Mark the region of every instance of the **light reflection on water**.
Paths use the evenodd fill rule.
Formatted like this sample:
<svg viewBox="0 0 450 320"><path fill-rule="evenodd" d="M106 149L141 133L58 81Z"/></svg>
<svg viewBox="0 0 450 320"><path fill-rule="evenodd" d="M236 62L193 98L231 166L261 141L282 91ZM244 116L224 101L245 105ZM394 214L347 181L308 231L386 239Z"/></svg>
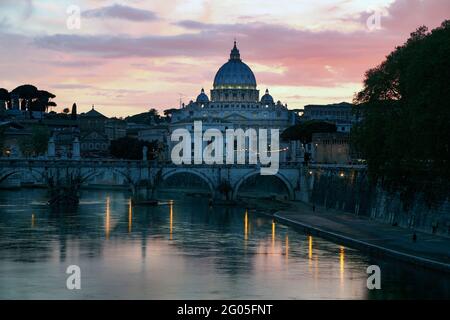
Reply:
<svg viewBox="0 0 450 320"><path fill-rule="evenodd" d="M449 281L441 275L386 261L373 261L363 253L319 238L300 233L275 221L242 208L210 208L207 202L197 199L177 199L165 202L157 207L132 207L128 195L122 192L84 191L77 211L69 213L52 212L45 205L45 192L41 190L18 191L0 191L0 298L101 299L109 298L138 299L349 299L448 297ZM366 267L371 264L380 264L382 271L382 290L375 292L366 290ZM82 289L78 291L67 291L65 269L72 264L80 265L82 274Z"/></svg>

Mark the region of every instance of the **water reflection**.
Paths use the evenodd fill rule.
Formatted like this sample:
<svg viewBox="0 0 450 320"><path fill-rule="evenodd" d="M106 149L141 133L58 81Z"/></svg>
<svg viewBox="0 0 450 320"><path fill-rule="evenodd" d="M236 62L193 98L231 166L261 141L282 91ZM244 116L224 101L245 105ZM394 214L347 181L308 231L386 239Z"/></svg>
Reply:
<svg viewBox="0 0 450 320"><path fill-rule="evenodd" d="M170 240L173 240L173 201L171 201L169 202L170 214L170 222L169 226L170 232Z"/></svg>
<svg viewBox="0 0 450 320"><path fill-rule="evenodd" d="M245 211L244 222L244 240L246 240L247 242L248 238L248 210Z"/></svg>
<svg viewBox="0 0 450 320"><path fill-rule="evenodd" d="M272 224L272 253L273 253L275 246L275 222L273 219Z"/></svg>
<svg viewBox="0 0 450 320"><path fill-rule="evenodd" d="M313 250L312 252L313 248L312 246L313 244L313 240L312 236L308 236L308 257L310 262L312 260Z"/></svg>
<svg viewBox="0 0 450 320"><path fill-rule="evenodd" d="M201 199L182 198L154 207L132 207L128 195L123 192L84 191L77 212L52 212L44 205L45 193L41 191L8 192L2 191L0 197L0 298L77 298L174 299L221 298L225 299L296 298L354 298L358 299L396 297L416 298L448 295L449 283L444 276L412 269L400 264L380 260L374 261L359 252L316 237L303 234L243 208L213 207ZM65 287L65 268L71 264L78 264L86 278L79 293L68 292ZM383 291L370 293L366 287L366 269L369 264L379 264L383 272ZM434 278L434 289L426 287ZM32 214L30 229L30 210Z"/></svg>
<svg viewBox="0 0 450 320"><path fill-rule="evenodd" d="M130 197L128 205L128 233L131 233L132 229L132 200Z"/></svg>
<svg viewBox="0 0 450 320"><path fill-rule="evenodd" d="M288 236L286 233L285 244L285 253L286 263L288 262L289 250L289 241Z"/></svg>
<svg viewBox="0 0 450 320"><path fill-rule="evenodd" d="M340 248L339 258L340 264L340 282L341 286L344 286L345 276L344 278L345 268L345 249L342 245Z"/></svg>
<svg viewBox="0 0 450 320"><path fill-rule="evenodd" d="M110 199L108 196L106 199L106 204L105 221L105 231L106 239L109 239L110 229Z"/></svg>

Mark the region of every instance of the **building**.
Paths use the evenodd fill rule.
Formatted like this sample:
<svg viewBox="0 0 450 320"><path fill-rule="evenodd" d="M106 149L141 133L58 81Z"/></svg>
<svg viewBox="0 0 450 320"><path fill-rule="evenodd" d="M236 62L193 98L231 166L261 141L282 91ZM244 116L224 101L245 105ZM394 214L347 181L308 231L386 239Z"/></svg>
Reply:
<svg viewBox="0 0 450 320"><path fill-rule="evenodd" d="M153 127L149 124L139 123L127 122L126 129L126 135L129 137L138 138L139 136L139 132L151 129Z"/></svg>
<svg viewBox="0 0 450 320"><path fill-rule="evenodd" d="M224 135L226 129L235 129L240 128L244 130L250 128L279 129L280 133L286 128L296 123L297 115L279 101L275 102L267 88L261 98L257 85L256 77L250 67L242 61L240 54L235 42L230 54L229 60L217 70L209 98L203 88L194 103L194 101L173 112L169 128L169 134L179 128L185 128L193 133L193 121L202 121L204 131L210 128L220 129ZM283 152L281 159L289 157L287 145L280 148ZM169 145L170 151L173 145Z"/></svg>
<svg viewBox="0 0 450 320"><path fill-rule="evenodd" d="M62 158L71 158L72 146L75 139L79 137L78 121L65 117L58 118L50 117L41 120L29 119L20 119L13 122L4 122L14 124L9 126L3 133L4 147L5 149L3 153L7 152L7 155L11 157L20 157L24 156L21 148L25 143L30 141L33 137L33 128L38 127L43 127L47 129L50 137L53 137L55 148L55 156Z"/></svg>
<svg viewBox="0 0 450 320"><path fill-rule="evenodd" d="M118 139L126 136L127 132L127 126L126 121L120 119L114 118L110 118L105 121L104 126L104 131L106 135L110 141Z"/></svg>
<svg viewBox="0 0 450 320"><path fill-rule="evenodd" d="M339 132L350 132L353 124L358 120L353 111L353 105L349 103L341 102L343 103L324 105L308 105L304 107L304 111L303 116L300 118L305 121L310 120L327 121L336 124L337 130Z"/></svg>
<svg viewBox="0 0 450 320"><path fill-rule="evenodd" d="M140 130L138 133L138 139L141 140L152 142L153 141L157 141L166 144L168 141L168 131L169 129L167 124L160 124L158 125L154 125L147 129Z"/></svg>
<svg viewBox="0 0 450 320"><path fill-rule="evenodd" d="M168 134L169 130L167 122L160 124L156 124L152 126L149 129L139 130L137 139L145 141L152 142L156 141L159 149L158 160L165 161L169 159L169 156L167 146L170 141Z"/></svg>
<svg viewBox="0 0 450 320"><path fill-rule="evenodd" d="M80 142L81 150L81 156L87 158L106 157L109 153L109 149L110 141L107 136L103 133L95 131L90 132L81 136Z"/></svg>
<svg viewBox="0 0 450 320"><path fill-rule="evenodd" d="M351 152L350 145L350 136L348 133L338 132L333 133L319 133L313 134L312 139L312 161L315 163L344 164L348 164L352 162Z"/></svg>
<svg viewBox="0 0 450 320"><path fill-rule="evenodd" d="M23 157L21 148L21 144L23 140L31 138L32 133L30 128L26 128L18 122L10 121L6 121L4 122L0 122L0 130L1 138L0 144L1 150L0 157L19 158Z"/></svg>
<svg viewBox="0 0 450 320"><path fill-rule="evenodd" d="M105 123L108 118L99 112L95 110L94 106L93 105L91 110L85 113L81 113L79 117L79 121L80 131L82 135L84 135L90 132L95 131L102 133L106 132L105 131Z"/></svg>
<svg viewBox="0 0 450 320"><path fill-rule="evenodd" d="M81 156L87 158L91 158L108 157L109 151L110 139L106 133L106 129L109 119L98 111L96 111L93 105L91 110L85 113L80 114L79 118L80 134L80 142ZM116 134L116 132L111 132L112 134Z"/></svg>
<svg viewBox="0 0 450 320"><path fill-rule="evenodd" d="M71 158L72 154L72 147L74 140L80 136L80 131L78 122L76 119L72 119L69 115L62 115L58 117L48 117L42 120L42 123L47 126L50 132L50 136L54 137L55 149L55 156L63 158Z"/></svg>

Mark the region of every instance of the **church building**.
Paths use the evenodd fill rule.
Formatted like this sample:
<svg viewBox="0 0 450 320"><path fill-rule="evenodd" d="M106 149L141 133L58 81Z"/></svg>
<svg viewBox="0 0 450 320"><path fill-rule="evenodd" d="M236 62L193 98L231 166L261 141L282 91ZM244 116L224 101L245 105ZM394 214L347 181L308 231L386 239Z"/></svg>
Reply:
<svg viewBox="0 0 450 320"><path fill-rule="evenodd" d="M264 95L260 96L255 75L249 66L242 60L235 41L229 59L217 72L214 79L213 88L208 96L203 88L194 103L194 101L173 112L168 134L179 128L184 128L193 133L194 121L202 121L204 131L210 128L219 129L224 135L226 129L241 129L245 130L249 128L276 129L282 131L295 123L297 115L279 101L275 102L268 89L266 89ZM289 147L285 145L279 151L285 153L279 159L286 159ZM177 143L173 142L169 150Z"/></svg>

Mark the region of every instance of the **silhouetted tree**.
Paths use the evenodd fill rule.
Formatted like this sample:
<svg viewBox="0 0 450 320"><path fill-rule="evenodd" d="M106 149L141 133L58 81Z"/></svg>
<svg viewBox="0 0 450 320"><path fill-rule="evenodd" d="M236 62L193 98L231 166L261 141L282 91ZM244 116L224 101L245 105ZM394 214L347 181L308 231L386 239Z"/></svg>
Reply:
<svg viewBox="0 0 450 320"><path fill-rule="evenodd" d="M75 102L72 106L71 117L72 120L76 120L77 118L77 106Z"/></svg>
<svg viewBox="0 0 450 320"><path fill-rule="evenodd" d="M5 88L0 88L0 117L3 117L8 107L6 106L9 104L10 96L8 90L4 89Z"/></svg>
<svg viewBox="0 0 450 320"><path fill-rule="evenodd" d="M35 125L37 126L33 126L32 131L31 138L24 138L19 141L19 146L22 152L26 156L33 156L45 154L47 150L48 142L50 136L50 132L46 126L39 126Z"/></svg>
<svg viewBox="0 0 450 320"><path fill-rule="evenodd" d="M169 122L172 116L172 114L178 109L172 108L171 109L167 109L163 111L165 118L166 116L167 122Z"/></svg>
<svg viewBox="0 0 450 320"><path fill-rule="evenodd" d="M1 88L0 89L0 101L3 101L8 102L10 98L10 95L7 89Z"/></svg>
<svg viewBox="0 0 450 320"><path fill-rule="evenodd" d="M336 132L337 128L335 124L322 121L311 120L289 127L282 132L281 138L286 141L300 141L306 151L306 145L312 142L312 135L315 133L329 133ZM310 157L309 153L305 152L304 159L305 163L309 161Z"/></svg>
<svg viewBox="0 0 450 320"><path fill-rule="evenodd" d="M29 107L31 107L32 100L38 98L38 90L35 86L27 84L26 85L22 85L18 87L11 91L11 96L14 95L18 96L18 98L22 100L21 107L20 105L21 110L25 110Z"/></svg>
<svg viewBox="0 0 450 320"><path fill-rule="evenodd" d="M148 150L147 159L151 160L155 159L159 150L157 141L150 142L141 140L131 137L124 137L111 141L110 148L110 152L113 157L122 159L137 160L141 160L142 158L143 147L147 146Z"/></svg>
<svg viewBox="0 0 450 320"><path fill-rule="evenodd" d="M367 161L370 176L373 182L380 181L388 190L399 191L406 205L420 192L424 193L430 204L448 195L450 176L450 58L450 21L444 21L440 27L428 32L427 27L420 27L413 33L404 45L398 47L378 66L366 72L363 89L355 97L354 102L359 105L355 108L362 116L362 122L353 128L352 139L357 149Z"/></svg>
<svg viewBox="0 0 450 320"><path fill-rule="evenodd" d="M4 133L6 130L6 126L0 126L0 157L3 156L4 149L4 145L5 137Z"/></svg>
<svg viewBox="0 0 450 320"><path fill-rule="evenodd" d="M45 112L49 109L48 108L52 106L53 108L57 104L49 100L55 98L55 95L47 91L43 90L38 90L37 94L37 98L33 99L30 106L30 111L34 111Z"/></svg>

